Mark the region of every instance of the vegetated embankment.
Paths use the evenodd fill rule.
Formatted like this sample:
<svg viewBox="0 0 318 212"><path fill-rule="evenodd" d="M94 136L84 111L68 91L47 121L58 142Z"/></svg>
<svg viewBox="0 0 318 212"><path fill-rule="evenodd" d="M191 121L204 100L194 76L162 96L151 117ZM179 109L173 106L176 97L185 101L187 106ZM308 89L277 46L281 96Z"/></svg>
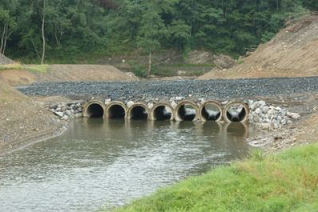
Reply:
<svg viewBox="0 0 318 212"><path fill-rule="evenodd" d="M168 188L160 190L151 196L138 200L127 206L113 211L121 212L148 212L167 211L171 212L184 211L216 211L221 212L236 211L253 212L257 211L270 212L288 212L293 211L297 212L314 211L318 208L318 165L318 143L303 147L300 147L275 155L265 157L260 152L252 154L252 158L246 161L238 162L228 167L222 167L212 171L202 176L193 177Z"/></svg>
<svg viewBox="0 0 318 212"><path fill-rule="evenodd" d="M318 76L318 62L317 58L318 52L318 15L313 15L311 16L307 16L290 24L276 35L272 40L265 44L261 44L255 52L251 53L251 55L241 61L238 61L238 65L227 70L214 70L198 78L203 80L210 79L225 78L229 79L244 78L276 77L289 77L312 76Z"/></svg>
<svg viewBox="0 0 318 212"><path fill-rule="evenodd" d="M0 83L0 155L28 145L37 141L45 139L58 134L64 130L63 123L59 120L51 113L44 108L45 107L38 102L34 101L2 82L1 80Z"/></svg>

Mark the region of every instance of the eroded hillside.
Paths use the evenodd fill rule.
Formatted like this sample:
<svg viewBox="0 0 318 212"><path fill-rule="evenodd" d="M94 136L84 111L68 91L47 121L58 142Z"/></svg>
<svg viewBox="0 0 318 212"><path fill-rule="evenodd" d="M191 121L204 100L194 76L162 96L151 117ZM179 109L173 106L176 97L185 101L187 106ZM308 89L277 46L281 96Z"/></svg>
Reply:
<svg viewBox="0 0 318 212"><path fill-rule="evenodd" d="M258 49L242 61L238 61L238 65L233 68L226 70L214 70L198 78L201 79L230 78L245 78L268 77L288 77L311 76L318 76L318 15L311 15L303 18L291 24L282 30L269 42L258 47Z"/></svg>

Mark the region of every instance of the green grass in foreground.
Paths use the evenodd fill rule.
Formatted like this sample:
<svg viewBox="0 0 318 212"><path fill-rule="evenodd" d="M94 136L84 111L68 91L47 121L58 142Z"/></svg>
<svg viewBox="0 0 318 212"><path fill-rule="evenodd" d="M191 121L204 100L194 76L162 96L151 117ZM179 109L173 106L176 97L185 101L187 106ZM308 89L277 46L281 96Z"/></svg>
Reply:
<svg viewBox="0 0 318 212"><path fill-rule="evenodd" d="M114 210L118 212L151 212L158 211L181 212L185 211L202 212L309 212L318 212L318 144L314 144L303 147L294 148L278 155L273 155L265 157L260 153L254 153L251 159L233 164L232 166L218 168L202 176L190 178L170 187L160 190L153 195L136 201L126 207Z"/></svg>
<svg viewBox="0 0 318 212"><path fill-rule="evenodd" d="M16 64L0 65L0 71L15 70L27 70L31 72L35 72L46 73L48 71L49 65L44 64L42 65L23 65L19 63L14 63Z"/></svg>

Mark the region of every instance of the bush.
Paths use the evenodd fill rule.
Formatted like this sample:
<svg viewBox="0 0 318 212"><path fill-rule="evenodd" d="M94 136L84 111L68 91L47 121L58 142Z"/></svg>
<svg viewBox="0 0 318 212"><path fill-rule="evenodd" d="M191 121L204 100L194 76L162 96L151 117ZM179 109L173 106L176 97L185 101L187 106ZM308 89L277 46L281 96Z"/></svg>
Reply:
<svg viewBox="0 0 318 212"><path fill-rule="evenodd" d="M147 76L147 67L145 65L137 63L133 62L135 63L130 63L131 69L131 70L137 77L146 78Z"/></svg>

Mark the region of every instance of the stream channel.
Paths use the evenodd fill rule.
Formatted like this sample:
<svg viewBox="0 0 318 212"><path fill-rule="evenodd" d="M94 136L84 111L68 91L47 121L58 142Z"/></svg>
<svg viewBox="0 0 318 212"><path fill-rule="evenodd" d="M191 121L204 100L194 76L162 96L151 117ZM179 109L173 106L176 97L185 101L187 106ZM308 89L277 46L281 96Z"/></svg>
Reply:
<svg viewBox="0 0 318 212"><path fill-rule="evenodd" d="M234 160L245 158L251 149L246 142L246 137L254 131L239 123L228 124L181 122L159 121L155 122L88 119L77 119L71 121L69 130L59 137L42 142L0 158L0 211L7 212L56 212L80 212L95 211L103 207L113 208L126 204L137 198L149 195L158 189L175 183L185 178L202 174L217 166L225 165Z"/></svg>

